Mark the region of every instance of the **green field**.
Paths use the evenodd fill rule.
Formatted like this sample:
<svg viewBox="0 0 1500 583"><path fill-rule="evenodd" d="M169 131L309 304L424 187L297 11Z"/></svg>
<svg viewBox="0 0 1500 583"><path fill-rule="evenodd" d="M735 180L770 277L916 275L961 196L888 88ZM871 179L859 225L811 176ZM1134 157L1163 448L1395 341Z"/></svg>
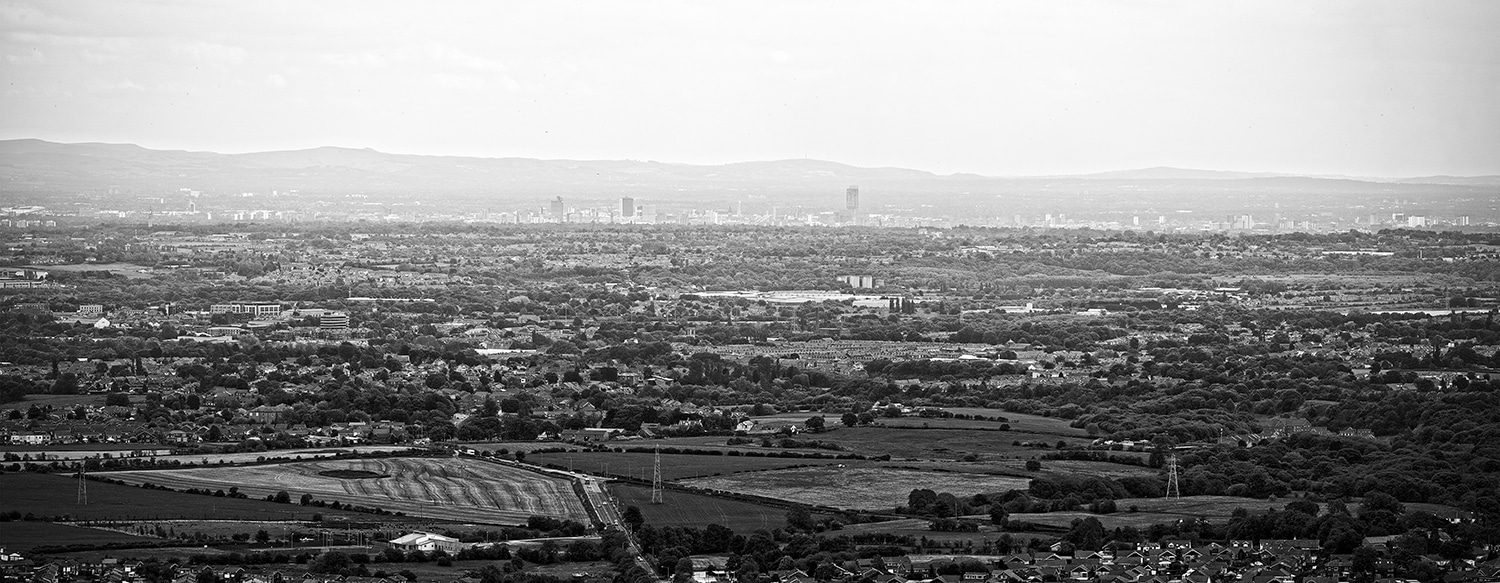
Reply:
<svg viewBox="0 0 1500 583"><path fill-rule="evenodd" d="M780 469L687 480L683 483L697 487L758 496L841 509L888 510L905 504L911 491L918 488L928 488L961 496L1027 488L1029 479L987 474L928 471L867 466L824 466Z"/></svg>
<svg viewBox="0 0 1500 583"><path fill-rule="evenodd" d="M58 546L74 544L98 544L128 542L155 542L161 539L136 536L110 531L43 522L25 521L0 522L0 547L10 551L28 551L39 546Z"/></svg>
<svg viewBox="0 0 1500 583"><path fill-rule="evenodd" d="M813 438L839 444L850 452L873 456L889 453L893 459L928 459L955 460L972 453L983 459L1008 458L1029 458L1056 450L1049 448L1017 446L1013 442L1040 442L1054 445L1061 440L1071 446L1083 445L1092 441L1086 438L1022 432L962 429L919 428L875 427L842 428L813 436Z"/></svg>
<svg viewBox="0 0 1500 583"><path fill-rule="evenodd" d="M1006 423L1010 425L1013 431L1077 437L1084 437L1088 435L1084 429L1071 427L1066 419L1021 413L1008 412L1003 410L971 407L948 407L943 410L957 414L989 417L1002 417L1007 419Z"/></svg>
<svg viewBox="0 0 1500 583"><path fill-rule="evenodd" d="M1094 514L1087 512L1018 513L1010 516L1011 520L1068 528L1074 519L1093 517L1099 519L1106 529L1127 526L1141 528L1154 524L1175 522L1182 519L1199 518L1218 523L1226 522L1237 508L1244 508L1253 513L1259 513L1269 509L1282 509L1295 498L1270 500L1224 496L1189 496L1180 498L1129 498L1116 500L1118 512L1111 514ZM1128 512L1133 505L1139 512Z"/></svg>
<svg viewBox="0 0 1500 583"><path fill-rule="evenodd" d="M840 460L754 457L719 455L661 454L662 478L668 481L749 471L784 468L793 466L844 463ZM593 473L606 472L615 475L651 480L655 456L650 453L588 452L535 454L526 457L526 462L553 465Z"/></svg>
<svg viewBox="0 0 1500 583"><path fill-rule="evenodd" d="M929 530L929 519L900 519L882 522L853 524L847 525L838 530L823 531L819 536L833 536L880 533L951 543L970 543L976 553L998 539L1002 533L989 524L987 517L980 517L981 526L979 532L943 532ZM1023 545L1032 538L1047 541L1055 540L1055 536L1038 533L1008 533L1017 544Z"/></svg>
<svg viewBox="0 0 1500 583"><path fill-rule="evenodd" d="M1072 460L1041 460L1042 469L1034 472L1025 469L1026 460L1015 458L1006 458L970 462L934 461L893 462L879 464L885 467L900 467L936 471L945 471L1012 476L1029 480L1036 477L1073 478L1088 476L1116 479L1131 476L1154 476L1161 472L1146 467L1119 463ZM1114 451L1115 455L1130 455Z"/></svg>
<svg viewBox="0 0 1500 583"><path fill-rule="evenodd" d="M110 477L133 483L151 483L179 489L190 488L227 489L235 485L254 498L287 491L294 500L307 493L320 500L337 501L446 520L500 524L524 524L530 516L539 515L578 520L587 519L582 503L567 480L504 464L453 458L387 458L296 462L250 466L163 470L134 470L108 473ZM337 470L367 472L386 477L362 479L341 479L324 473Z"/></svg>
<svg viewBox="0 0 1500 583"><path fill-rule="evenodd" d="M103 394L83 394L63 395L41 394L28 394L20 403L6 404L7 408L27 409L33 404L43 407L50 405L57 409L71 409L79 405L103 406L107 396Z"/></svg>
<svg viewBox="0 0 1500 583"><path fill-rule="evenodd" d="M649 487L618 483L609 484L610 491L619 501L621 507L636 506L641 510L647 524L658 526L691 526L700 528L712 524L719 524L742 534L747 534L755 530L780 528L785 526L786 510L779 508L735 500L668 489L663 492L663 504L650 504L651 491Z"/></svg>
<svg viewBox="0 0 1500 583"><path fill-rule="evenodd" d="M309 520L314 512L326 517L343 516L359 519L372 515L290 504L282 504L260 500L227 498L139 488L91 481L87 484L87 505L77 504L77 479L68 476L30 473L0 473L0 491L5 493L0 500L0 512L14 510L42 517L66 517L77 520L225 519L246 520ZM401 517L382 517L387 520L400 521Z"/></svg>

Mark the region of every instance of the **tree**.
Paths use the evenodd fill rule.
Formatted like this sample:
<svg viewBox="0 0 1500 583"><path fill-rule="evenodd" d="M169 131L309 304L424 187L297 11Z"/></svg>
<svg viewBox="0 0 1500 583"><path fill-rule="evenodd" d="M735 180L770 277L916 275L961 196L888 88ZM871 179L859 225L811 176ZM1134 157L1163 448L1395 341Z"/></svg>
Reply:
<svg viewBox="0 0 1500 583"><path fill-rule="evenodd" d="M319 555L309 563L309 571L313 573L328 574L339 574L342 570L350 568L353 563L352 558L348 555L340 551L326 551Z"/></svg>
<svg viewBox="0 0 1500 583"><path fill-rule="evenodd" d="M820 432L824 429L826 421L823 416L815 416L808 419L805 424L808 430L815 433Z"/></svg>
<svg viewBox="0 0 1500 583"><path fill-rule="evenodd" d="M1386 511L1399 516L1404 510L1403 505L1393 496L1384 492L1378 491L1373 491L1366 494L1360 506L1360 513L1362 517L1368 514L1379 511Z"/></svg>
<svg viewBox="0 0 1500 583"><path fill-rule="evenodd" d="M1025 467L1027 471L1039 471L1042 467L1040 461L1035 459L1026 460Z"/></svg>
<svg viewBox="0 0 1500 583"><path fill-rule="evenodd" d="M788 510L786 514L786 522L788 529L809 532L814 530L814 523L810 512L806 507L797 506Z"/></svg>
<svg viewBox="0 0 1500 583"><path fill-rule="evenodd" d="M919 511L923 510L937 502L937 493L930 489L921 488L914 489L909 493L907 507L915 511Z"/></svg>
<svg viewBox="0 0 1500 583"><path fill-rule="evenodd" d="M627 524L632 530L638 530L644 524L645 520L639 507L632 505L627 506L621 517L623 522Z"/></svg>
<svg viewBox="0 0 1500 583"><path fill-rule="evenodd" d="M269 533L264 529L259 529L255 535L255 540L261 544L265 544L269 543L271 537Z"/></svg>
<svg viewBox="0 0 1500 583"><path fill-rule="evenodd" d="M989 515L991 523L997 525L1004 525L1008 519L1008 514L1003 506L999 504L995 504L990 507Z"/></svg>
<svg viewBox="0 0 1500 583"><path fill-rule="evenodd" d="M676 562L673 571L673 583L687 583L693 580L694 568L691 558L683 557Z"/></svg>
<svg viewBox="0 0 1500 583"><path fill-rule="evenodd" d="M852 412L846 412L841 417L841 423L847 427L853 427L858 424L859 420L858 415Z"/></svg>
<svg viewBox="0 0 1500 583"><path fill-rule="evenodd" d="M115 406L126 407L130 406L130 399L128 394L122 393L111 393L106 396L105 403L106 406Z"/></svg>
<svg viewBox="0 0 1500 583"><path fill-rule="evenodd" d="M1105 530L1098 518L1089 517L1075 520L1069 532L1064 536L1064 540L1073 543L1076 548L1087 550L1099 550L1103 543L1105 534Z"/></svg>
<svg viewBox="0 0 1500 583"><path fill-rule="evenodd" d="M289 493L283 490L284 491L279 491L274 495L273 500L274 502L286 504L286 503L290 503L291 499Z"/></svg>
<svg viewBox="0 0 1500 583"><path fill-rule="evenodd" d="M754 559L746 558L735 571L736 582L744 583L752 583L758 580L760 575L760 569L759 565Z"/></svg>
<svg viewBox="0 0 1500 583"><path fill-rule="evenodd" d="M59 375L54 382L51 388L52 394L65 395L77 394L79 389L79 384L76 375L70 371Z"/></svg>

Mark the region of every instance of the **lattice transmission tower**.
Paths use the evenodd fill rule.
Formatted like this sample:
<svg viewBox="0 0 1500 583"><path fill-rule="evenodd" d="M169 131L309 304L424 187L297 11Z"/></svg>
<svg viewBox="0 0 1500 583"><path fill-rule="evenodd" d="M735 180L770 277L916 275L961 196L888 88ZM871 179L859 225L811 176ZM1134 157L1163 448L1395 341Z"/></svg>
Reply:
<svg viewBox="0 0 1500 583"><path fill-rule="evenodd" d="M1178 468L1177 458L1174 453L1168 460L1168 480L1166 490L1166 498L1181 498L1179 473Z"/></svg>
<svg viewBox="0 0 1500 583"><path fill-rule="evenodd" d="M86 473L86 467L84 463L80 463L78 467L77 479L78 483L77 498L77 505L87 505L88 501Z"/></svg>
<svg viewBox="0 0 1500 583"><path fill-rule="evenodd" d="M663 504L662 495L663 489L661 468L660 448L658 444L655 449L653 464L653 471L652 492L650 504Z"/></svg>

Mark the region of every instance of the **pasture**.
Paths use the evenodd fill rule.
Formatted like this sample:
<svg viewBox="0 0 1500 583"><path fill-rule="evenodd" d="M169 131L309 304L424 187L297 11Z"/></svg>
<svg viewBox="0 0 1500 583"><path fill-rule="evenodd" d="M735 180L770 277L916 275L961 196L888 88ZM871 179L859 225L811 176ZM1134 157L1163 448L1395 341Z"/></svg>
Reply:
<svg viewBox="0 0 1500 583"><path fill-rule="evenodd" d="M191 519L262 520L273 521L310 519L313 513L321 513L327 518L348 516L357 520L368 518L367 514L250 499L227 498L148 489L90 481L87 485L87 505L77 504L77 479L70 476L32 473L0 473L0 511L17 511L47 518L65 518L71 520L146 520ZM115 478L115 474L101 473L93 475Z"/></svg>
<svg viewBox="0 0 1500 583"><path fill-rule="evenodd" d="M1065 478L1075 478L1084 476L1099 477L1115 479L1125 477L1158 475L1159 471L1141 466L1108 462L1073 460L1042 460L1042 469L1035 472L1025 470L1025 460L1010 458L964 462L938 462L926 461L885 463L881 466L911 468L929 471L957 472L1011 476L1028 480L1038 477Z"/></svg>
<svg viewBox="0 0 1500 583"><path fill-rule="evenodd" d="M100 544L130 542L143 542L148 543L159 542L160 539L136 536L106 530L35 521L13 521L0 523L0 547L10 551L19 551L24 552L42 546L61 546L77 544Z"/></svg>
<svg viewBox="0 0 1500 583"><path fill-rule="evenodd" d="M670 481L691 478L806 465L823 465L845 462L840 460L752 457L721 455L661 454L662 479ZM598 472L647 480L651 480L655 457L653 453L607 452L574 452L570 453L550 453L529 455L526 459L529 463L550 464L579 471Z"/></svg>
<svg viewBox="0 0 1500 583"><path fill-rule="evenodd" d="M1027 488L1029 479L983 474L951 472L933 472L907 469L861 466L826 466L791 468L685 480L681 483L703 488L760 496L806 504L853 510L887 510L905 504L912 489L925 488L961 496Z"/></svg>
<svg viewBox="0 0 1500 583"><path fill-rule="evenodd" d="M780 508L742 501L669 489L663 491L663 504L651 504L651 487L612 482L609 486L611 494L618 500L621 507L635 506L639 508L647 524L655 526L689 526L701 528L711 524L718 524L729 528L740 534L747 534L755 530L780 528L785 526L786 510Z"/></svg>
<svg viewBox="0 0 1500 583"><path fill-rule="evenodd" d="M1096 518L1108 529L1127 526L1144 528L1153 524L1170 523L1185 519L1199 518L1217 523L1227 522L1236 508L1244 508L1252 513L1260 513L1270 509L1283 509L1293 498L1272 500L1223 496L1189 496L1180 498L1129 498L1116 500L1118 512L1110 514L1097 514L1082 512L1019 513L1009 515L1012 520L1069 529L1073 520L1090 517ZM1129 512L1130 507L1136 507L1138 512Z"/></svg>
<svg viewBox="0 0 1500 583"><path fill-rule="evenodd" d="M1079 437L1084 437L1088 434L1084 429L1071 427L1068 420L1059 418L1022 413L1009 412L999 409L995 409L971 407L947 407L942 409L955 414L986 417L1002 417L1007 419L1006 423L1010 425L1012 431Z"/></svg>
<svg viewBox="0 0 1500 583"><path fill-rule="evenodd" d="M197 464L238 464L259 462L272 458L283 458L287 460L298 460L322 458L348 453L395 452L405 452L413 449L406 446L380 445L368 445L356 447L327 447L280 450L260 452L213 453L159 456L157 460Z"/></svg>
<svg viewBox="0 0 1500 583"><path fill-rule="evenodd" d="M815 439L836 443L844 447L847 451L871 456L889 454L894 459L914 459L957 460L968 454L974 454L985 460L1000 458L1028 458L1052 451L1057 441L1062 441L1071 446L1083 445L1092 441L1086 438L1020 432L965 429L923 428L919 425L912 428L882 427L864 427L844 428L811 436ZM1017 441L1049 444L1046 448L1014 445ZM924 421L950 421L933 419Z"/></svg>
<svg viewBox="0 0 1500 583"><path fill-rule="evenodd" d="M584 521L588 518L569 481L513 467L486 462L446 458L393 458L381 459L309 461L244 467L110 472L109 477L136 483L148 482L175 488L227 489L233 486L255 498L286 490L295 501L305 492L320 500L375 507L411 515L458 521L500 524L523 524L532 514ZM390 477L345 479L320 474L340 470L365 471Z"/></svg>
<svg viewBox="0 0 1500 583"><path fill-rule="evenodd" d="M76 273L106 271L113 275L118 275L128 279L148 279L154 277L153 269L146 266L129 263L115 262L111 263L70 264L62 265L48 265L40 268L50 271L65 272L78 272Z"/></svg>

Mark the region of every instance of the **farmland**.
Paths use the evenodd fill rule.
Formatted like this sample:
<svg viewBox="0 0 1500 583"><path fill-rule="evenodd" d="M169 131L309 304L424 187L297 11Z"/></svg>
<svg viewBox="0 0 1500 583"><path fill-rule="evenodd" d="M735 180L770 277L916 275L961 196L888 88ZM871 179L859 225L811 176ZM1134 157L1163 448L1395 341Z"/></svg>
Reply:
<svg viewBox="0 0 1500 583"><path fill-rule="evenodd" d="M1004 423L1009 425L1013 431L1048 434L1077 437L1083 437L1088 434L1082 429L1070 426L1069 421L1060 418L1004 411L1000 409L993 409L969 407L947 407L942 410L959 415L964 415L984 417L1001 417L1007 419Z"/></svg>
<svg viewBox="0 0 1500 583"><path fill-rule="evenodd" d="M842 428L814 436L819 440L837 443L851 452L868 455L890 454L893 459L934 459L953 460L972 453L984 459L992 459L997 457L1028 458L1051 450L1013 445L1016 441L1052 444L1062 440L1070 445L1082 445L1091 441L1083 437L1061 438L1056 435L1007 431L939 428L937 424L925 429L917 425L911 428L883 427L864 427ZM911 421L943 422L960 420L926 419L915 419Z"/></svg>
<svg viewBox="0 0 1500 583"><path fill-rule="evenodd" d="M364 514L275 503L262 500L217 497L132 487L91 481L87 486L88 505L77 504L77 481L64 475L29 473L0 473L0 490L4 495L0 502L0 512L15 510L41 517L67 517L74 520L159 520L166 519L307 520L315 511L327 516L368 517ZM118 477L113 474L98 474L107 477Z"/></svg>
<svg viewBox="0 0 1500 583"><path fill-rule="evenodd" d="M918 488L928 488L957 495L968 495L1026 488L1028 480L1022 478L955 472L929 472L905 469L863 466L822 466L760 471L729 476L690 479L682 482L697 487L746 494L843 509L882 510L904 505L911 490Z"/></svg>
<svg viewBox="0 0 1500 583"><path fill-rule="evenodd" d="M0 523L0 547L12 551L26 551L43 546L83 545L131 542L155 542L159 539L136 536L105 530L81 527L45 522L21 521Z"/></svg>
<svg viewBox="0 0 1500 583"><path fill-rule="evenodd" d="M1073 478L1089 476L1115 479L1130 476L1157 476L1160 471L1141 466L1118 463L1075 460L1046 460L1042 462L1042 469L1036 472L1025 470L1025 459L984 459L974 462L947 462L919 461L882 464L887 467L898 467L933 471L1004 475L1027 479L1040 477L1063 478Z"/></svg>
<svg viewBox="0 0 1500 583"><path fill-rule="evenodd" d="M586 521L586 513L567 480L548 477L529 471L499 464L452 459L393 458L389 459L309 461L248 467L110 472L109 477L135 483L147 482L179 489L186 488L227 489L234 486L253 497L263 497L285 490L294 499L309 493L316 499L376 507L412 515L461 521L475 521L502 524L522 524L532 514ZM389 475L385 478L343 479L319 474L324 471L353 470Z"/></svg>
<svg viewBox="0 0 1500 583"><path fill-rule="evenodd" d="M1074 519L1095 517L1108 529L1127 526L1142 528L1155 524L1176 522L1183 519L1198 518L1219 523L1226 522L1237 508L1243 508L1253 513L1259 513L1269 509L1281 509L1291 500L1269 500L1224 496L1189 496L1180 498L1130 498L1117 500L1117 506L1121 511L1110 514L1094 514L1085 512L1018 513L1010 515L1011 520L1065 528L1069 527ZM1130 507L1135 507L1138 512L1126 512Z"/></svg>
<svg viewBox="0 0 1500 583"><path fill-rule="evenodd" d="M668 481L741 472L785 468L795 466L843 463L839 460L752 457L715 455L661 454L662 478ZM653 470L654 454L648 453L600 452L538 454L527 457L527 461L540 464L550 464L582 471L597 472L606 471L610 474L650 480Z"/></svg>
<svg viewBox="0 0 1500 583"><path fill-rule="evenodd" d="M668 489L663 491L663 504L650 504L651 491L649 487L618 483L610 485L610 491L619 501L622 507L635 506L639 508L647 523L656 526L691 526L700 528L710 524L720 524L742 534L747 534L758 529L771 529L785 526L786 511L778 508L747 502Z"/></svg>
<svg viewBox="0 0 1500 583"><path fill-rule="evenodd" d="M375 445L346 448L311 448L280 450L271 452L243 452L158 456L158 461L179 461L183 463L209 464L248 463L262 461L267 458L282 458L290 460L313 459L349 453L396 452L408 451L412 448L402 446Z"/></svg>

